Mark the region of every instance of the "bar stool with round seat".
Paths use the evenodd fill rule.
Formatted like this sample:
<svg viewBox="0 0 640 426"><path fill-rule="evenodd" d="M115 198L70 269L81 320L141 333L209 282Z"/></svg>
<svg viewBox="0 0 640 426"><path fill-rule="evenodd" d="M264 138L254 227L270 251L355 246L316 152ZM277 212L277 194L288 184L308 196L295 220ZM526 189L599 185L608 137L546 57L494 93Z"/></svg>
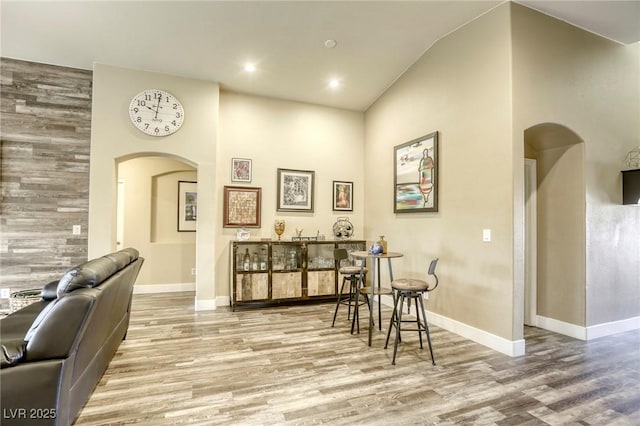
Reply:
<svg viewBox="0 0 640 426"><path fill-rule="evenodd" d="M438 259L433 259L430 264L428 271L428 276L432 276L435 281L435 285L431 286L425 280L405 278L394 280L391 284L392 288L396 293L394 307L385 344L385 349L387 348L392 328L396 326L396 335L394 345L394 350L392 364L395 365L398 343L401 342L401 333L402 323L415 323L417 328L407 329L410 331L418 331L421 349L423 348L422 331L426 334L433 366L435 362L433 353L429 330L423 302L423 294L432 291L438 286L438 278L435 271ZM416 320L402 320L402 311L405 300L410 304L411 300L415 300L416 312Z"/></svg>
<svg viewBox="0 0 640 426"><path fill-rule="evenodd" d="M359 332L359 321L357 313L358 305L365 304L369 304L367 297L364 302L360 302L357 297L358 292L361 286L360 277L361 269L359 266L341 265L344 260L348 259L349 255L347 250L343 248L338 248L334 250L334 257L337 263L338 268L338 272L342 275L343 279L336 303L332 325L334 327L338 311L340 305L348 305L348 311L347 319L351 319L351 309L353 306L354 310L351 331L352 334L356 323ZM348 281L349 287L348 293L345 293L345 286ZM367 269L365 267L363 272L366 276Z"/></svg>

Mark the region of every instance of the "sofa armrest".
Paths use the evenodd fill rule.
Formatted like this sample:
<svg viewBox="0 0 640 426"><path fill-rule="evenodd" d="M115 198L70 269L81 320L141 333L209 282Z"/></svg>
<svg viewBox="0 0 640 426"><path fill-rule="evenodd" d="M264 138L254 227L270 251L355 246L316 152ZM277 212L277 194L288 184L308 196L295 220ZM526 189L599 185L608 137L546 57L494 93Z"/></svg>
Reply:
<svg viewBox="0 0 640 426"><path fill-rule="evenodd" d="M13 341L2 342L1 348L2 352L2 357L1 361L0 368L6 368L17 364L24 358L25 350L26 345L24 341L20 340L11 340Z"/></svg>

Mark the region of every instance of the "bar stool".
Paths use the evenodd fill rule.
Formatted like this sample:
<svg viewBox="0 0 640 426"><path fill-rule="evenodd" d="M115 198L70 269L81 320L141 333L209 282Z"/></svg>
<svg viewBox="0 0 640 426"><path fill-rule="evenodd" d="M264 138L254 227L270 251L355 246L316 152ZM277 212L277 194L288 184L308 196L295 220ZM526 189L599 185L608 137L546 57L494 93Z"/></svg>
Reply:
<svg viewBox="0 0 640 426"><path fill-rule="evenodd" d="M356 322L359 333L358 306L369 302L367 297L364 302L360 302L357 296L360 286L360 266L341 266L342 261L348 259L348 251L343 248L338 248L334 250L334 257L338 266L338 271L343 277L340 291L337 300L333 318L332 327L334 327L338 311L340 305L348 305L348 314L347 319L351 319L351 308L354 307L354 312L351 331L353 333ZM349 287L348 293L345 293L345 286L348 281ZM366 277L367 270L366 267L363 271Z"/></svg>
<svg viewBox="0 0 640 426"><path fill-rule="evenodd" d="M398 344L401 340L401 325L403 322L408 323L413 323L413 320L403 320L402 315L403 305L406 299L409 305L412 299L415 300L416 312L416 329L407 329L410 331L418 331L421 350L423 347L422 332L426 333L433 366L435 362L433 353L429 330L423 302L423 294L434 290L438 285L438 278L435 271L438 259L433 259L430 264L428 271L428 276L433 276L435 283L431 288L428 282L424 280L406 278L394 280L391 284L393 289L396 293L394 308L385 344L385 349L387 348L391 332L392 327L396 326L396 333L392 365L395 365ZM422 321L420 316L422 314Z"/></svg>

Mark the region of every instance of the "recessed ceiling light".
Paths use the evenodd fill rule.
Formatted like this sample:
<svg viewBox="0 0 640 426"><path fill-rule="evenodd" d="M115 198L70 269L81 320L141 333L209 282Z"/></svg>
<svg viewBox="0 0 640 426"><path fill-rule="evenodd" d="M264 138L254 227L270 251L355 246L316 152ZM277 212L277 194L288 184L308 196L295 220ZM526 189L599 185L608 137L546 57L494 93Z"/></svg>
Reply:
<svg viewBox="0 0 640 426"><path fill-rule="evenodd" d="M339 80L335 79L331 79L333 80L330 80L329 85L332 89L334 89L338 88L340 84Z"/></svg>
<svg viewBox="0 0 640 426"><path fill-rule="evenodd" d="M249 63L244 65L244 70L248 72L252 72L256 71L256 67L255 64Z"/></svg>
<svg viewBox="0 0 640 426"><path fill-rule="evenodd" d="M338 45L337 44L336 40L331 39L327 39L324 44L326 48L334 48Z"/></svg>

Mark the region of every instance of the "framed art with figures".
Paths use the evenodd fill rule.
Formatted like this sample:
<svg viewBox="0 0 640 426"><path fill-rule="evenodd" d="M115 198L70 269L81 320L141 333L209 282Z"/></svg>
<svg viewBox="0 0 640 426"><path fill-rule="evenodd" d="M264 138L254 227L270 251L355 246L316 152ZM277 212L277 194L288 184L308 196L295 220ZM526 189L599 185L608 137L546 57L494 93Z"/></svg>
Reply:
<svg viewBox="0 0 640 426"><path fill-rule="evenodd" d="M394 213L434 212L438 212L438 173L439 169L438 152L438 131L429 134L394 147Z"/></svg>
<svg viewBox="0 0 640 426"><path fill-rule="evenodd" d="M277 211L313 212L314 204L314 187L315 171L294 170L277 168Z"/></svg>
<svg viewBox="0 0 640 426"><path fill-rule="evenodd" d="M231 182L243 182L250 183L252 179L252 160L243 158L232 158L231 173Z"/></svg>
<svg viewBox="0 0 640 426"><path fill-rule="evenodd" d="M337 181L333 181L333 211L353 211L353 182Z"/></svg>

